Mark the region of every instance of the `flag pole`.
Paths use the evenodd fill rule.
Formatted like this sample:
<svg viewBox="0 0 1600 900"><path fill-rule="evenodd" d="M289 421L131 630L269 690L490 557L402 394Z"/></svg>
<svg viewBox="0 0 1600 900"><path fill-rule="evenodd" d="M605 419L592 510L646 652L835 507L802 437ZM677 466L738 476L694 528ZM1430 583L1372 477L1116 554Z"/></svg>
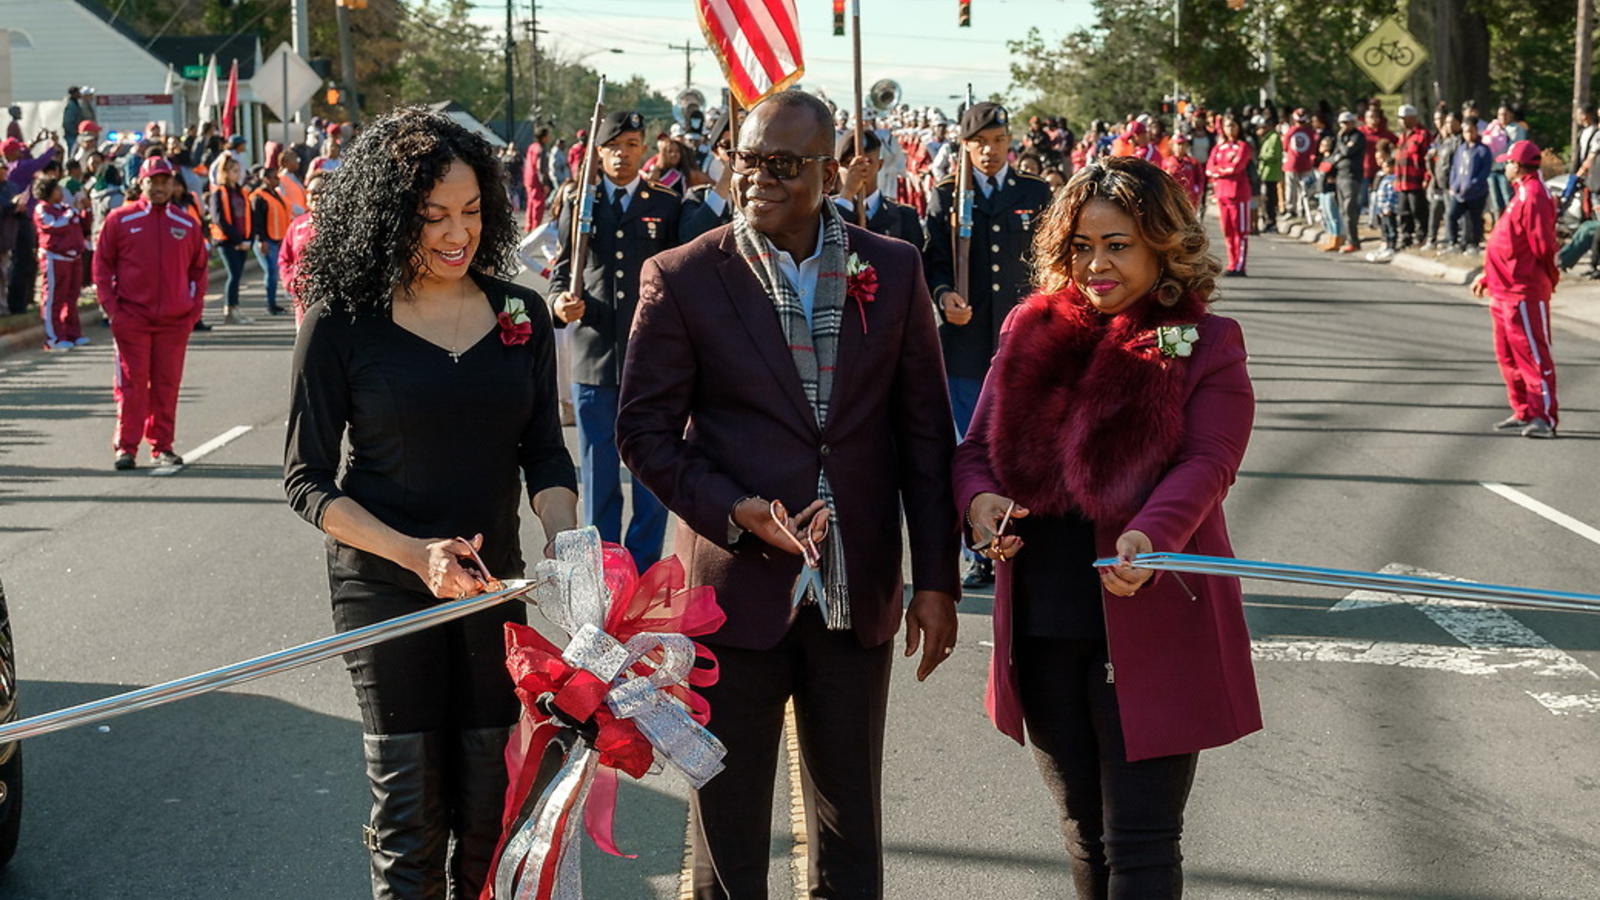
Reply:
<svg viewBox="0 0 1600 900"><path fill-rule="evenodd" d="M861 45L860 0L852 0L853 66L854 100L854 157L862 157L865 153L864 141ZM866 199L870 196L870 191L863 196L852 198L856 213L857 224L862 227L867 227Z"/></svg>

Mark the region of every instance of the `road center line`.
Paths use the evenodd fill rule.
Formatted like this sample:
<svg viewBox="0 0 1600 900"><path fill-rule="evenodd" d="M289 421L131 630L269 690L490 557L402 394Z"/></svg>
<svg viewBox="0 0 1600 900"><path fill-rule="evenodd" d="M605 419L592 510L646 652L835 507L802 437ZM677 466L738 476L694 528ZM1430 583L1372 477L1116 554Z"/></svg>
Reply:
<svg viewBox="0 0 1600 900"><path fill-rule="evenodd" d="M184 466L164 466L153 469L151 473L154 476L168 476L176 473L252 430L252 426L238 425L210 439L184 454Z"/></svg>
<svg viewBox="0 0 1600 900"><path fill-rule="evenodd" d="M1492 482L1479 482L1483 487L1554 523L1559 525L1592 542L1600 545L1600 530L1505 484Z"/></svg>

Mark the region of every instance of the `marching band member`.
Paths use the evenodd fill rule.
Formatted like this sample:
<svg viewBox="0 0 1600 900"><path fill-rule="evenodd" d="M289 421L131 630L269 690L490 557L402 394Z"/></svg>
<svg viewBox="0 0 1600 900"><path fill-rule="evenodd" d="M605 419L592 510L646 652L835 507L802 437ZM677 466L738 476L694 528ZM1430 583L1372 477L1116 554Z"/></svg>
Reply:
<svg viewBox="0 0 1600 900"><path fill-rule="evenodd" d="M90 343L82 333L79 320L78 303L82 288L85 235L89 227L86 210L88 198L81 195L77 208L64 203L63 187L57 178L40 178L33 183L33 194L37 201L33 215L39 248L38 259L40 278L39 299L47 350L63 350Z"/></svg>

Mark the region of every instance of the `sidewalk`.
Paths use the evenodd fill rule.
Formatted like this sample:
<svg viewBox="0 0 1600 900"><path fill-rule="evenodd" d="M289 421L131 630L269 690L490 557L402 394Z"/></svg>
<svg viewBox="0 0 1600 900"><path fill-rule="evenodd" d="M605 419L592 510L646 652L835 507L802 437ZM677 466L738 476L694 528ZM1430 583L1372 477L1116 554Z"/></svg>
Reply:
<svg viewBox="0 0 1600 900"><path fill-rule="evenodd" d="M1421 276L1425 280L1447 285L1461 285L1463 299L1473 300L1466 289L1482 271L1481 263L1472 258L1452 253L1437 253L1413 250L1399 251L1389 263L1370 263L1364 258L1368 247L1375 249L1381 245L1381 238L1363 236L1363 251L1358 254L1322 254L1373 268L1391 266L1399 270L1395 275L1398 280L1412 280L1408 276ZM1551 309L1555 316L1600 329L1600 281L1583 280L1572 273L1565 273L1552 299ZM1313 248L1327 235L1320 227L1295 221L1276 234L1263 234L1259 237L1281 242L1297 242L1307 245L1308 252L1319 253ZM1487 301L1474 301L1486 305Z"/></svg>

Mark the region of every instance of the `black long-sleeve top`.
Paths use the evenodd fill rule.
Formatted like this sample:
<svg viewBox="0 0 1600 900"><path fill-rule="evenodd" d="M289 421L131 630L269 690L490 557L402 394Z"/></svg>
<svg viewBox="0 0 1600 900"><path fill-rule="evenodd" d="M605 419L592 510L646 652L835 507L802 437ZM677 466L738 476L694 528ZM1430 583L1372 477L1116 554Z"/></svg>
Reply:
<svg viewBox="0 0 1600 900"><path fill-rule="evenodd" d="M498 316L510 296L522 300L534 330L526 344L504 345L498 324L453 361L449 352L400 327L387 316L352 317L313 306L296 340L285 461L285 489L293 510L320 529L327 506L339 497L351 497L382 522L407 536L439 539L484 534L483 560L496 577L518 577L525 566L518 539L519 469L529 497L549 487L576 487L574 467L563 441L559 415L552 325L537 293L499 280L474 274ZM330 569L336 577L377 580L421 591L421 580L398 564L329 538ZM348 455L342 458L341 441L348 439Z"/></svg>

